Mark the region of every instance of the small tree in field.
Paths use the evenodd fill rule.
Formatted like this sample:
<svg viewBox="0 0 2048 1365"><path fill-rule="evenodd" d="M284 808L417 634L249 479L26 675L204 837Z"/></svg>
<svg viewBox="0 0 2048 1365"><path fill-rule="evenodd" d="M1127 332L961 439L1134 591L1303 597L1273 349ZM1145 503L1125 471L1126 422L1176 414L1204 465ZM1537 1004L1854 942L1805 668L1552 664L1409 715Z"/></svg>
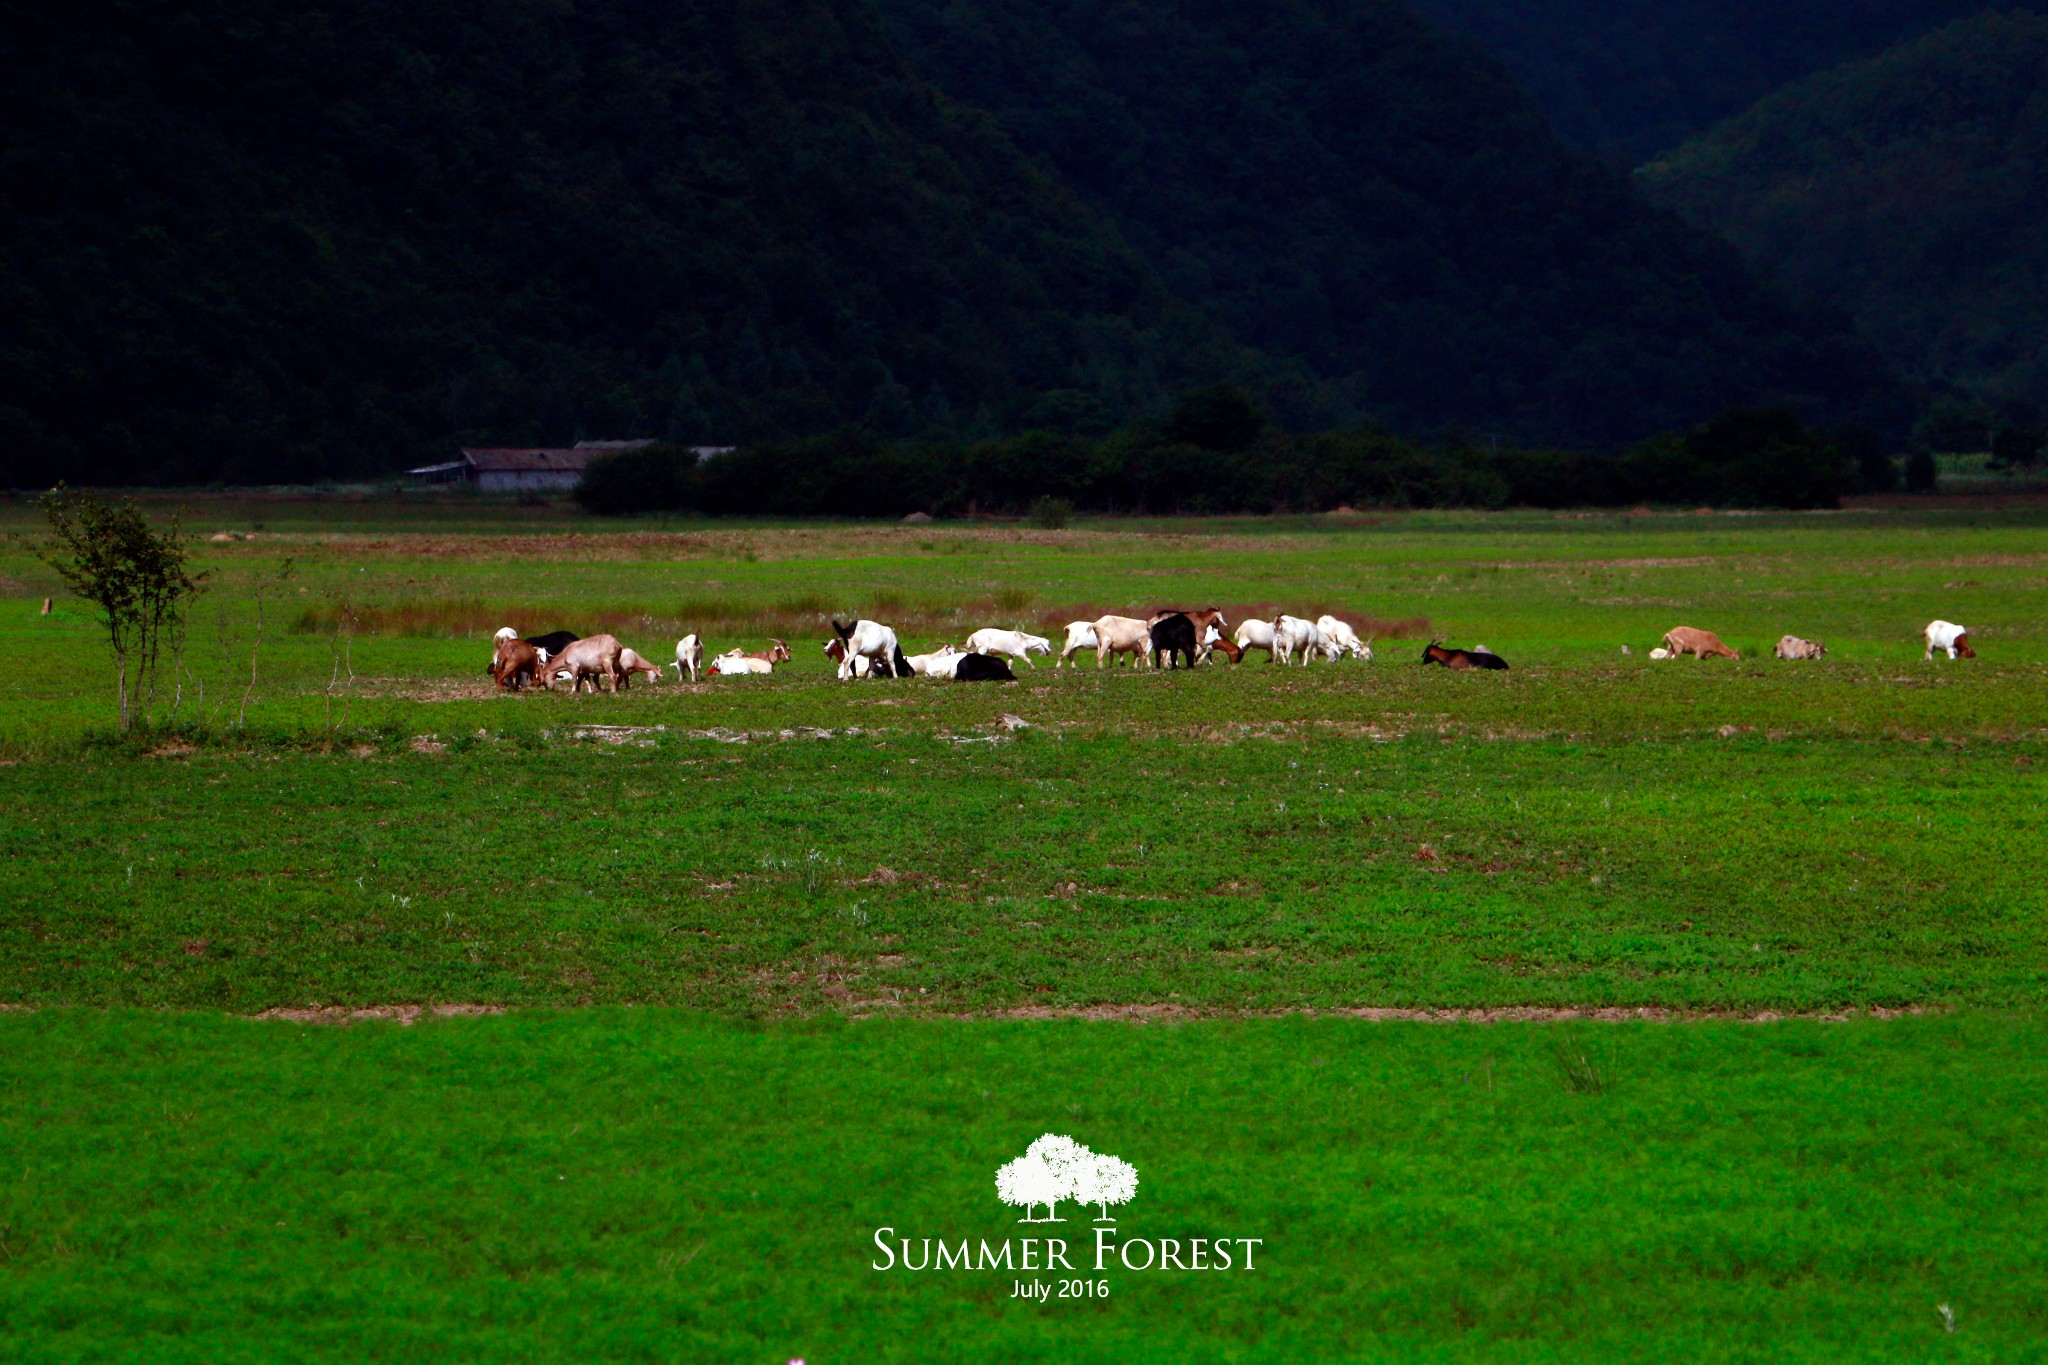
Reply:
<svg viewBox="0 0 2048 1365"><path fill-rule="evenodd" d="M174 519L165 531L155 531L131 501L110 504L92 492L58 487L40 500L56 540L37 551L75 593L97 607L108 635L116 672L120 729L132 729L137 701L148 724L159 659L167 644L176 651L189 601L204 589L203 578L187 573L185 540Z"/></svg>

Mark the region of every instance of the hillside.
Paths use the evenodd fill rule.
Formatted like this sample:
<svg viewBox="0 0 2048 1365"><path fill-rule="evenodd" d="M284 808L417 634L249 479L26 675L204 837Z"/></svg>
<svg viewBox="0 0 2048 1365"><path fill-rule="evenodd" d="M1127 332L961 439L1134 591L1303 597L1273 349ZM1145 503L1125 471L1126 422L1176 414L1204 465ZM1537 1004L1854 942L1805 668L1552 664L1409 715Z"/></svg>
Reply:
<svg viewBox="0 0 2048 1365"><path fill-rule="evenodd" d="M1300 0L1278 9L1212 0L1139 0L1113 12L1074 0L881 0L919 67L945 90L990 110L1015 141L1112 218L1181 296L1216 313L1251 347L1304 359L1359 413L1372 413L1411 433L1457 427L1482 437L1611 445L1694 423L1734 403L1789 400L1818 417L1885 417L1890 393L1882 363L1831 319L1788 307L1721 242L1641 203L1621 173L1564 146L1494 61L1441 34L1398 0Z"/></svg>
<svg viewBox="0 0 2048 1365"><path fill-rule="evenodd" d="M860 0L786 0L772 7L518 0L481 10L449 0L104 5L18 8L0 57L0 203L0 486L42 485L57 477L161 481L306 479L390 469L459 445L635 435L724 442L807 433L862 419L886 434L1013 427L1043 408L1105 426L1202 380L1264 373L1215 326L1169 298L1154 271L1068 193L1026 162L985 117L945 99L911 73Z"/></svg>
<svg viewBox="0 0 2048 1365"><path fill-rule="evenodd" d="M1848 61L1870 56L1985 8L1982 0L1616 0L1415 0L1417 7L1448 30L1464 36L1504 63L1569 142L1631 167L1706 131L1788 83Z"/></svg>
<svg viewBox="0 0 2048 1365"><path fill-rule="evenodd" d="M1640 180L1651 196L1727 236L1805 295L1851 308L1865 331L1912 375L1986 397L2048 409L2048 18L2018 12L1987 15L1946 28L1875 59L1814 77L1772 97L1704 138L1643 169Z"/></svg>

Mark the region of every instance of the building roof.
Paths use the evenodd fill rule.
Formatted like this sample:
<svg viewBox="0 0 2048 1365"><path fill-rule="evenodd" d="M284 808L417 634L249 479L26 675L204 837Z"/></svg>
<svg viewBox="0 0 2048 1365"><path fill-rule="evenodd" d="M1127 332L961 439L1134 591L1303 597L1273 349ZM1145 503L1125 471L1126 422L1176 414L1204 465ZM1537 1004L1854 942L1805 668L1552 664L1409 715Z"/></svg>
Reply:
<svg viewBox="0 0 2048 1365"><path fill-rule="evenodd" d="M461 452L465 463L479 472L581 472L592 458L604 452L598 449L580 448L463 448Z"/></svg>
<svg viewBox="0 0 2048 1365"><path fill-rule="evenodd" d="M573 449L605 452L642 449L656 444L655 438L640 438L627 440L578 441Z"/></svg>
<svg viewBox="0 0 2048 1365"><path fill-rule="evenodd" d="M463 461L453 461L409 469L404 472L412 476L421 476L446 473L465 469L469 466Z"/></svg>

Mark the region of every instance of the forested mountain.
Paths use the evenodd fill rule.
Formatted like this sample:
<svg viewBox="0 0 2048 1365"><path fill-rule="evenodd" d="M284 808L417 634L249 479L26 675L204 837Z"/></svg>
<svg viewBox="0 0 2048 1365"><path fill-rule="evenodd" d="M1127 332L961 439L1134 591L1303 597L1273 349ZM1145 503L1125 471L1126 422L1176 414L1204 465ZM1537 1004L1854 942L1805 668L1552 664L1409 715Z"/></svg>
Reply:
<svg viewBox="0 0 2048 1365"><path fill-rule="evenodd" d="M1744 403L1789 400L1810 417L1884 417L1895 390L1876 353L1761 287L1730 248L1640 201L1622 176L1562 146L1492 61L1433 30L1397 0L1301 0L1279 9L1207 0L1136 0L1110 13L1069 0L887 0L896 38L867 0L468 2L83 0L63 7L12 5L0 71L0 485L75 480L291 480L382 471L480 445L639 435L717 444L804 437L858 421L884 437L965 437L1037 427L1099 434L1216 379L1246 382L1289 427L1378 415L1404 430L1615 446Z"/></svg>
<svg viewBox="0 0 2048 1365"><path fill-rule="evenodd" d="M1440 33L1399 0L1296 0L1276 7L1233 0L1134 0L1109 8L1082 0L880 0L922 70L947 91L990 110L1015 140L1116 221L1181 296L1215 311L1252 347L1306 359L1353 407L1415 432L1455 425L1477 434L1608 446L1696 422L1733 403L1788 399L1819 416L1872 416L1885 407L1886 378L1876 356L1832 319L1790 309L1722 243L1640 203L1623 174L1564 146L1494 62Z"/></svg>
<svg viewBox="0 0 2048 1365"><path fill-rule="evenodd" d="M1728 237L1804 294L1853 309L1863 329L1912 374L2037 414L2048 409L2048 18L2018 12L1980 15L1870 60L1809 79L1764 101L1712 134L1645 168L1640 179L1653 196Z"/></svg>
<svg viewBox="0 0 2048 1365"><path fill-rule="evenodd" d="M1631 167L1690 139L1792 81L1841 63L1866 57L1985 8L1985 0L1414 0L1418 7L1446 28L1468 38L1505 63L1569 142Z"/></svg>
<svg viewBox="0 0 2048 1365"><path fill-rule="evenodd" d="M1013 427L1045 416L1104 427L1205 379L1266 376L1220 328L1170 298L1151 269L1070 194L1024 160L986 117L942 97L907 68L865 0L780 0L769 6L648 0L466 0L81 3L11 6L0 78L0 487L71 478L282 480L387 469L471 442L510 443L637 435L719 443L797 435L859 420L886 434Z"/></svg>

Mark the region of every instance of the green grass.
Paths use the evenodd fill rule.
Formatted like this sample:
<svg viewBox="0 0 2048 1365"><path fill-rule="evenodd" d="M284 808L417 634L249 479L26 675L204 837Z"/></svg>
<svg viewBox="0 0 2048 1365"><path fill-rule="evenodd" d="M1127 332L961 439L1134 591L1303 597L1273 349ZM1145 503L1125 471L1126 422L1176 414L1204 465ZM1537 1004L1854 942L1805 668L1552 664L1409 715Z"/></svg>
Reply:
<svg viewBox="0 0 2048 1365"><path fill-rule="evenodd" d="M0 1126L9 1160L0 1195L0 1317L12 1360L1016 1360L2021 1360L2048 1334L2041 1298L2048 1037L2035 1017L1841 1025L1431 1026L1296 1021L1159 1027L1004 1023L748 1028L662 1011L603 1011L335 1031L191 1016L45 1014L0 1021ZM1031 1234L994 1198L993 1170L1049 1128L1135 1163L1142 1183L1117 1223L1121 1238L1262 1237L1252 1273L1109 1270L1107 1301L1017 1303L1010 1273L875 1272L874 1229L957 1240ZM1605 1079L1597 1092L1567 1082L1558 1051L1580 1052ZM1090 1226L1069 1203L1059 1230L1081 1244ZM1944 1334L1935 1304L1952 1304L1960 1330Z"/></svg>
<svg viewBox="0 0 2048 1365"><path fill-rule="evenodd" d="M2039 1301L2048 897L2039 886L2048 746L2048 514L2038 509L1785 516L1458 514L1021 528L597 524L557 509L455 499L187 499L189 525L258 535L202 548L215 587L192 618L176 726L121 740L95 628L18 542L1 546L0 845L0 1006L0 1101L0 1355L10 1360L1580 1360L2023 1360L2048 1327ZM818 651L827 614L879 614L926 641L1169 601L1415 622L1371 664L1172 675L1038 669L1015 686L833 682ZM873 1227L981 1238L1013 1230L991 1175L1043 1131L1066 1131L1141 1168L1130 1235L1267 1237L1256 1274L1116 1273L1108 1302L1017 1304L1005 1276L876 1275ZM798 659L774 677L580 697L494 693L481 671L495 624L611 628L655 659L687 628L719 648L784 636ZM1684 1015L1930 1010L1892 1021L1433 1026L1301 1014L1516 1007L1660 1007ZM328 1029L234 1018L274 1007L515 1006L506 1016ZM1743 662L1651 664L1646 650L1677 623L1718 630ZM1415 665L1423 631L1510 657L1510 673L1467 677ZM1979 660L1921 662L1917 630L1935 615L1969 624ZM296 575L271 591L254 689L252 589L291 557ZM1817 666L1767 658L1785 631L1830 645ZM0 501L0 531L32 532L32 507ZM1057 1015L1181 1020L1154 1028Z"/></svg>
<svg viewBox="0 0 2048 1365"><path fill-rule="evenodd" d="M953 742L928 735L725 744L662 733L631 743L475 739L440 753L199 755L142 761L119 754L0 768L0 801L24 814L0 829L11 894L0 932L0 1001L233 1007L446 1000L522 1004L679 1003L732 1012L862 1008L938 1012L1173 1002L1200 1009L1541 1004L1816 1010L1870 1006L2048 1004L2048 930L2038 878L2048 745L1761 740L1618 744L1317 738L1214 743L1031 731Z"/></svg>

